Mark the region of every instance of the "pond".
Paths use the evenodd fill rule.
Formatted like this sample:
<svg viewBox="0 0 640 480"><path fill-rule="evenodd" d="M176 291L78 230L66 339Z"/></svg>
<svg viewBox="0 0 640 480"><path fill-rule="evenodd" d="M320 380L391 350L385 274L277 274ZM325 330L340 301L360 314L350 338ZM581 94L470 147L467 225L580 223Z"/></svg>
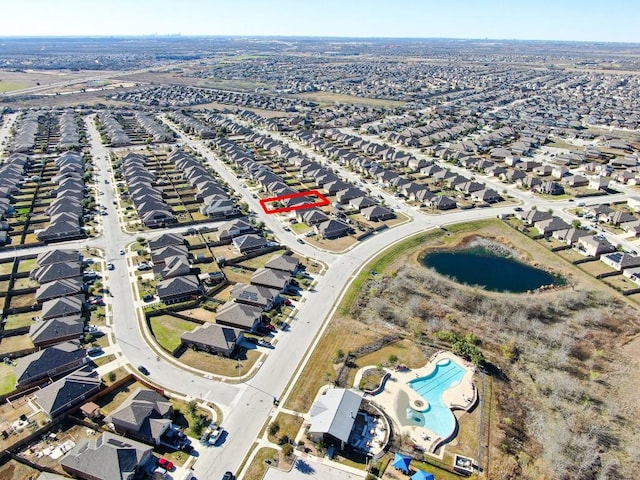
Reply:
<svg viewBox="0 0 640 480"><path fill-rule="evenodd" d="M423 265L433 269L439 273L450 277L457 282L469 285L477 285L490 291L521 293L548 285L561 285L565 283L561 277L555 276L545 271L520 262L510 257L483 246L477 246L458 250L440 251L428 253L421 260Z"/></svg>

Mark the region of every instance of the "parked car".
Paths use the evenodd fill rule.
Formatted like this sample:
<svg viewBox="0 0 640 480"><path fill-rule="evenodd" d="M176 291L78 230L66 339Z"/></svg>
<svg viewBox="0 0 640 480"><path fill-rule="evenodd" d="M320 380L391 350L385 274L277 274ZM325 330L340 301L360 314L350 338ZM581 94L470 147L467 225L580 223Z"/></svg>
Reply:
<svg viewBox="0 0 640 480"><path fill-rule="evenodd" d="M235 477L233 473L229 471L225 472L222 478L222 480L235 480Z"/></svg>
<svg viewBox="0 0 640 480"><path fill-rule="evenodd" d="M120 255L124 255L125 254L125 250L124 249L120 249L119 252Z"/></svg>
<svg viewBox="0 0 640 480"><path fill-rule="evenodd" d="M142 270L140 271L152 269L151 268L151 266L146 262L139 262L137 266L137 270Z"/></svg>
<svg viewBox="0 0 640 480"><path fill-rule="evenodd" d="M102 352L102 348L100 347L94 346L96 347L92 347L87 350L87 355L92 356L98 355Z"/></svg>
<svg viewBox="0 0 640 480"><path fill-rule="evenodd" d="M258 345L266 348L271 348L269 349L275 348L273 344L264 340L260 340L258 343Z"/></svg>
<svg viewBox="0 0 640 480"><path fill-rule="evenodd" d="M303 239L299 238L297 238L297 242L301 244L304 244L305 243Z"/></svg>
<svg viewBox="0 0 640 480"><path fill-rule="evenodd" d="M276 329L275 328L272 324L268 323L260 323L257 328L258 332L263 333L267 333L267 334L272 332Z"/></svg>
<svg viewBox="0 0 640 480"><path fill-rule="evenodd" d="M154 295L150 294L146 294L142 297L143 301L148 302L153 300L154 299Z"/></svg>
<svg viewBox="0 0 640 480"><path fill-rule="evenodd" d="M167 459L163 457L162 457L158 459L157 464L157 465L162 467L169 471L171 471L172 470L174 466L173 462L172 462Z"/></svg>
<svg viewBox="0 0 640 480"><path fill-rule="evenodd" d="M107 264L107 268L110 270L114 270L115 268L114 264L111 262L110 262Z"/></svg>
<svg viewBox="0 0 640 480"><path fill-rule="evenodd" d="M139 365L137 368L139 372L145 375L149 375L150 374L148 370L143 365Z"/></svg>

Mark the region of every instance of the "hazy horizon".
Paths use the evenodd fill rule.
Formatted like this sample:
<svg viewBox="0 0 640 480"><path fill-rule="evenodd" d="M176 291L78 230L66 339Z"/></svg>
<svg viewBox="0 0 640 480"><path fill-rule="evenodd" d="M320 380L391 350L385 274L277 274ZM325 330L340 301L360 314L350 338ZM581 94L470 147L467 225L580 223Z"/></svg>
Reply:
<svg viewBox="0 0 640 480"><path fill-rule="evenodd" d="M47 0L24 0L3 6L3 20L0 32L1 38L50 37L146 37L150 36L215 37L296 37L349 39L354 38L545 41L603 42L610 43L640 43L640 30L637 26L640 10L639 2L628 0L613 0L604 4L595 0L578 0L523 2L507 2L499 0L458 0L453 2L397 0L393 3L381 0L325 0L321 3L290 0L265 1L248 0L233 2L210 0L184 0L179 3L169 0L113 0L96 4L75 0L54 3Z"/></svg>

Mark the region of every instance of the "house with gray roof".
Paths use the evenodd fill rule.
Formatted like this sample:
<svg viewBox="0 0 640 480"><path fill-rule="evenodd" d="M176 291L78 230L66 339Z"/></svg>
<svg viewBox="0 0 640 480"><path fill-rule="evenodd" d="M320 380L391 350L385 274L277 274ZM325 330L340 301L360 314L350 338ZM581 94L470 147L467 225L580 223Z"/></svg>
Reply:
<svg viewBox="0 0 640 480"><path fill-rule="evenodd" d="M146 465L152 457L153 448L142 443L108 432L104 432L97 439L89 438L80 439L77 445L70 450L59 462L66 472L77 478L89 480L131 480L135 477L144 473Z"/></svg>
<svg viewBox="0 0 640 480"><path fill-rule="evenodd" d="M81 254L76 250L55 249L39 254L37 257L37 261L38 265L43 266L55 263L66 262L79 262L81 259Z"/></svg>
<svg viewBox="0 0 640 480"><path fill-rule="evenodd" d="M377 222L395 218L396 216L395 212L385 207L378 205L374 205L361 210L362 215L368 220Z"/></svg>
<svg viewBox="0 0 640 480"><path fill-rule="evenodd" d="M155 250L172 245L185 245L185 240L183 236L178 234L172 233L165 233L157 237L148 241L149 247L151 251Z"/></svg>
<svg viewBox="0 0 640 480"><path fill-rule="evenodd" d="M349 234L352 230L351 226L339 220L333 219L328 220L314 226L314 229L316 233L327 239L332 239L344 236Z"/></svg>
<svg viewBox="0 0 640 480"><path fill-rule="evenodd" d="M77 295L73 296L61 297L45 301L42 305L42 311L40 316L45 320L47 320L58 317L81 315L83 313L84 295Z"/></svg>
<svg viewBox="0 0 640 480"><path fill-rule="evenodd" d="M113 423L116 432L152 445L158 445L164 432L170 427L173 414L173 407L169 400L155 391L143 388L139 388L126 398L119 408L105 418L105 423Z"/></svg>
<svg viewBox="0 0 640 480"><path fill-rule="evenodd" d="M216 313L216 323L220 325L225 325L243 330L252 331L256 329L262 318L262 308L251 305L234 302L227 302L219 307Z"/></svg>
<svg viewBox="0 0 640 480"><path fill-rule="evenodd" d="M167 279L191 274L191 266L188 259L186 255L178 255L176 256L171 256L166 258L161 270L161 275L163 279Z"/></svg>
<svg viewBox="0 0 640 480"><path fill-rule="evenodd" d="M183 244L176 244L174 245L169 245L155 249L151 251L151 255L152 261L154 265L159 266L164 264L167 258L171 257L180 256L188 256L188 247Z"/></svg>
<svg viewBox="0 0 640 480"><path fill-rule="evenodd" d="M29 331L29 335L35 347L39 349L67 341L72 340L79 340L83 335L84 319L79 315L45 320L38 320L31 323Z"/></svg>
<svg viewBox="0 0 640 480"><path fill-rule="evenodd" d="M202 292L197 276L193 275L188 275L168 279L159 282L156 286L156 291L162 302L169 304L188 300L200 296Z"/></svg>
<svg viewBox="0 0 640 480"><path fill-rule="evenodd" d="M288 254L280 254L282 255L277 255L268 260L263 267L267 268L284 271L292 275L296 273L300 266L300 262L297 258L292 255Z"/></svg>
<svg viewBox="0 0 640 480"><path fill-rule="evenodd" d="M236 283L233 287L230 293L230 299L240 303L242 303L259 307L265 311L271 310L277 302L280 290L259 285L248 285L241 283Z"/></svg>
<svg viewBox="0 0 640 480"><path fill-rule="evenodd" d="M69 341L58 344L19 358L14 372L17 380L17 387L22 387L36 384L47 378L58 376L81 367L87 362L86 352L78 342L73 341Z"/></svg>
<svg viewBox="0 0 640 480"><path fill-rule="evenodd" d="M578 239L577 246L578 250L586 255L594 257L598 257L603 254L614 252L616 249L612 244L605 239L597 238L594 236L585 236Z"/></svg>
<svg viewBox="0 0 640 480"><path fill-rule="evenodd" d="M363 399L360 394L352 390L336 388L329 389L314 402L310 411L311 421L309 428L309 435L314 442L322 441L326 444L334 444L338 441L342 449L347 444L359 409Z"/></svg>
<svg viewBox="0 0 640 480"><path fill-rule="evenodd" d="M235 237L246 234L255 233L255 231L246 217L239 217L225 222L218 227L218 237L220 241L229 241Z"/></svg>
<svg viewBox="0 0 640 480"><path fill-rule="evenodd" d="M82 281L79 277L74 277L72 278L61 279L42 284L37 290L35 296L37 302L42 302L60 297L74 295L82 293L84 288Z"/></svg>
<svg viewBox="0 0 640 480"><path fill-rule="evenodd" d="M252 274L250 282L254 285L259 285L275 289L281 291L287 287L291 280L291 276L288 272L280 270L268 268L260 268Z"/></svg>
<svg viewBox="0 0 640 480"><path fill-rule="evenodd" d="M33 279L37 281L41 284L58 280L75 277L78 278L82 276L82 268L79 262L75 261L71 262L62 262L44 265L31 271L30 276Z"/></svg>
<svg viewBox="0 0 640 480"><path fill-rule="evenodd" d="M224 325L210 323L206 323L189 332L184 332L181 336L181 342L185 347L200 350L211 353L220 354L229 357L233 354L244 335L240 329Z"/></svg>
<svg viewBox="0 0 640 480"><path fill-rule="evenodd" d="M247 234L239 236L233 238L232 242L235 248L242 254L250 253L264 248L268 246L268 241L263 237L256 234Z"/></svg>
<svg viewBox="0 0 640 480"><path fill-rule="evenodd" d="M102 383L98 372L89 366L85 366L80 369L73 372L43 388L37 391L35 395L35 402L44 412L50 420L64 413L75 406L81 403L87 398L95 394L100 390Z"/></svg>

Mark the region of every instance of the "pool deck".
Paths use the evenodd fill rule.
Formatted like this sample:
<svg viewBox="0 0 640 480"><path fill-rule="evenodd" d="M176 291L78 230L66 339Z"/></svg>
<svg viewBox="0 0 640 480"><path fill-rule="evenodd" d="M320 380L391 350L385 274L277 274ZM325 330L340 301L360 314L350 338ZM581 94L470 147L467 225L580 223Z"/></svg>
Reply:
<svg viewBox="0 0 640 480"><path fill-rule="evenodd" d="M382 391L368 397L379 405L393 421L395 429L400 429L399 434L407 434L418 448L430 453L435 451L442 442L449 439L440 438L433 432L427 428L418 426L406 426L396 417L398 392L402 391L409 396L409 404L415 411L422 411L428 408L427 402L408 384L414 379L427 376L433 372L439 362L448 359L463 367L466 371L459 383L443 392L442 402L452 410L470 410L476 403L478 399L478 394L473 382L475 367L471 362L467 362L448 351L441 351L434 354L426 365L416 369L386 370L391 375ZM358 372L354 384L358 385L361 372L370 367L365 367Z"/></svg>

